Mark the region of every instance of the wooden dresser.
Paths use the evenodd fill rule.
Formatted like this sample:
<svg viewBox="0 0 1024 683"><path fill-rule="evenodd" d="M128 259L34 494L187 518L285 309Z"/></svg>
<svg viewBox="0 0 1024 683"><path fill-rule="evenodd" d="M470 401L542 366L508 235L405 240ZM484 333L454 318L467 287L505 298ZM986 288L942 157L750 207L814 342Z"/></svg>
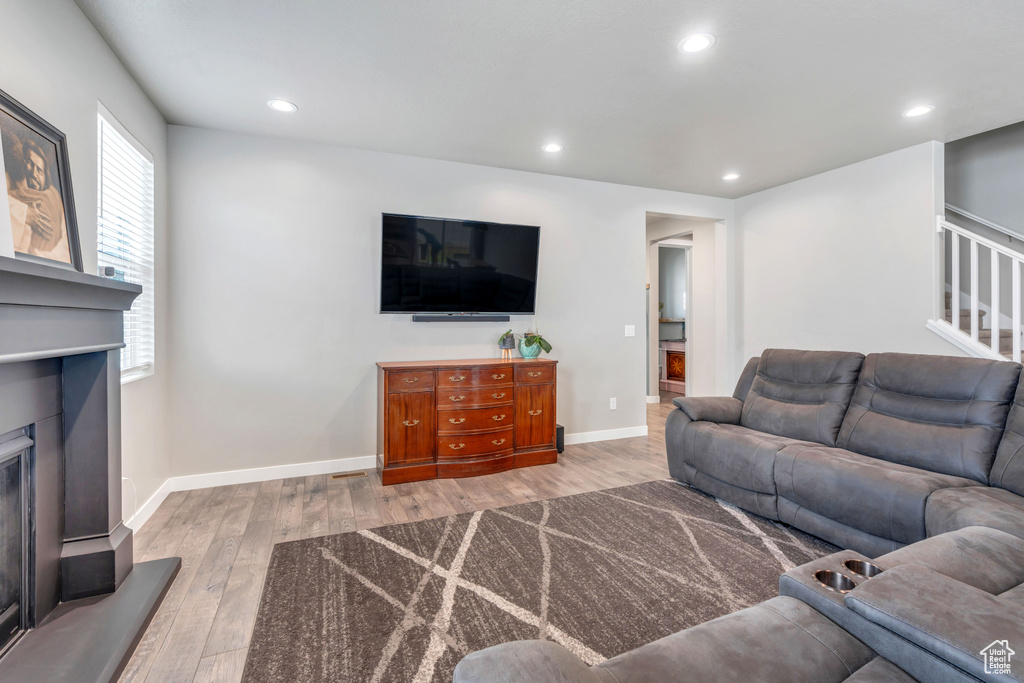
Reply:
<svg viewBox="0 0 1024 683"><path fill-rule="evenodd" d="M377 465L384 485L427 479L475 476L513 468L556 462L556 361L546 359L478 360L396 362L378 363L378 416Z"/></svg>

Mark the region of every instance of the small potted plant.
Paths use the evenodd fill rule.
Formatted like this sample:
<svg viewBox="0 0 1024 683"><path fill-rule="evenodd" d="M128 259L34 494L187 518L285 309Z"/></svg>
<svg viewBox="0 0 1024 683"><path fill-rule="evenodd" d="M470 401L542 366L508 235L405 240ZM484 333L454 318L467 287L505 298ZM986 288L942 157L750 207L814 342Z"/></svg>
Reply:
<svg viewBox="0 0 1024 683"><path fill-rule="evenodd" d="M515 336L510 328L499 337L499 347L502 351L502 360L511 360L511 352L516 346Z"/></svg>
<svg viewBox="0 0 1024 683"><path fill-rule="evenodd" d="M551 345L538 331L529 331L522 336L519 342L519 351L523 358L529 359L538 357L542 349L546 353L550 353L552 349Z"/></svg>

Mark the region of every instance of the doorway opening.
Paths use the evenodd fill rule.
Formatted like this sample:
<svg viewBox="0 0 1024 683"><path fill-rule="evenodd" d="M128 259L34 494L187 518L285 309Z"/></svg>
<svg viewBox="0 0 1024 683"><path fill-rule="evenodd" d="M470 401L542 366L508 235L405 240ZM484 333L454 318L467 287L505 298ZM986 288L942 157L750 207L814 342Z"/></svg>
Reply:
<svg viewBox="0 0 1024 683"><path fill-rule="evenodd" d="M657 377L658 381L657 392L661 402L670 402L674 397L686 395L686 356L687 302L689 289L688 274L692 267L687 267L691 257L692 240L685 238L670 238L655 243L657 250L657 277L652 277L651 302L657 300Z"/></svg>
<svg viewBox="0 0 1024 683"><path fill-rule="evenodd" d="M648 212L646 216L647 280L647 403L670 403L677 396L714 395L725 356L726 341L724 278L725 228L722 222L709 218Z"/></svg>

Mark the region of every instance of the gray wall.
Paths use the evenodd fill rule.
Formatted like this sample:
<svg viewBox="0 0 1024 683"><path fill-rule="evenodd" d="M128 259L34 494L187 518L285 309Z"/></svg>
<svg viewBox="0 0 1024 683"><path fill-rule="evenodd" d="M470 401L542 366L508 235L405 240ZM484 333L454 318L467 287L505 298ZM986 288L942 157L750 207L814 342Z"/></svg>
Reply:
<svg viewBox="0 0 1024 683"><path fill-rule="evenodd" d="M1015 251L1024 251L1024 173L1024 121L949 143L945 147L945 197L948 204L1006 229L1019 238L1015 239L950 210L946 211L947 219L955 224L971 229ZM1001 310L1004 330L1012 313L1012 284L1008 257L1002 257L1001 276ZM979 262L979 296L986 310L991 302L991 283L989 251L981 247ZM969 261L963 241L961 253L961 290L966 298L969 293ZM951 283L949 253L947 249L946 258L946 282ZM984 318L985 327L991 326L991 315Z"/></svg>
<svg viewBox="0 0 1024 683"><path fill-rule="evenodd" d="M370 455L375 452L376 361L498 357L497 339L508 323L412 323L408 315L378 315L381 211L538 225L542 226L536 323L555 348L552 357L559 360L558 419L569 435L646 427L644 322L645 212L728 217L728 200L313 144L172 126L169 131L173 229L170 259L174 289L172 420L173 475L182 475ZM516 318L511 327L523 333L535 320ZM637 326L636 337L624 337L626 323ZM609 411L609 397L618 398L618 410Z"/></svg>
<svg viewBox="0 0 1024 683"><path fill-rule="evenodd" d="M1024 239L1024 150L1024 121L949 143L945 147L945 202L1009 229Z"/></svg>
<svg viewBox="0 0 1024 683"><path fill-rule="evenodd" d="M0 88L63 132L67 137L85 271L95 274L97 258L97 103L101 101L129 132L154 155L156 190L156 308L157 312L156 375L124 385L122 400L122 441L123 474L133 482L137 495L126 485L123 511L126 519L156 491L169 475L166 421L169 371L167 360L167 241L166 122L129 75L75 4L66 0L13 0L3 2L0 14Z"/></svg>

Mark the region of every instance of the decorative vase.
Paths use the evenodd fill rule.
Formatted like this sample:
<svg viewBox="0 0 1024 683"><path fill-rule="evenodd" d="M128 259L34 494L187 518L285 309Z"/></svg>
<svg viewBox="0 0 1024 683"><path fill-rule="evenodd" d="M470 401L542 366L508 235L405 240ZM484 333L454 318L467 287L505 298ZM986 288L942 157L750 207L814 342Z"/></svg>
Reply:
<svg viewBox="0 0 1024 683"><path fill-rule="evenodd" d="M539 343L529 346L525 345L525 339L519 340L519 351L522 357L528 359L537 358L541 351L541 347Z"/></svg>

